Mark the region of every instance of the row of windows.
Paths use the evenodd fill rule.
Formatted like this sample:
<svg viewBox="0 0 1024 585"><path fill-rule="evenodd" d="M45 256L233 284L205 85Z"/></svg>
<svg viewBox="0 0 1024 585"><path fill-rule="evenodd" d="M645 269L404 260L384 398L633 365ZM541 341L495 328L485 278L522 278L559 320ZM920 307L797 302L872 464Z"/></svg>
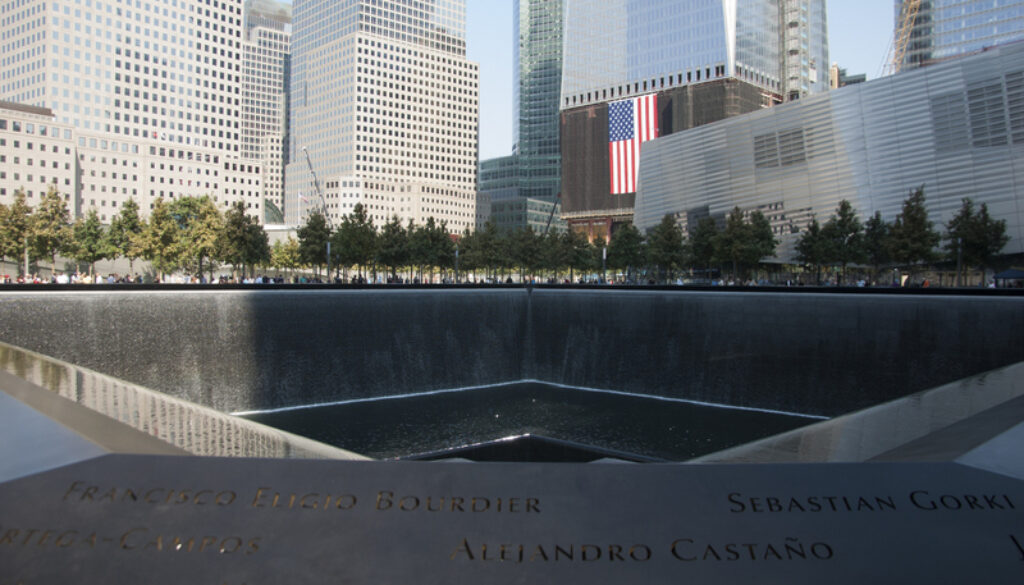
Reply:
<svg viewBox="0 0 1024 585"><path fill-rule="evenodd" d="M63 129L48 127L47 125L17 120L9 120L4 118L0 118L0 131L9 129L14 132L23 132L27 134L37 134L40 136L51 136L56 138L62 135L64 139L71 139L72 133L70 129Z"/></svg>

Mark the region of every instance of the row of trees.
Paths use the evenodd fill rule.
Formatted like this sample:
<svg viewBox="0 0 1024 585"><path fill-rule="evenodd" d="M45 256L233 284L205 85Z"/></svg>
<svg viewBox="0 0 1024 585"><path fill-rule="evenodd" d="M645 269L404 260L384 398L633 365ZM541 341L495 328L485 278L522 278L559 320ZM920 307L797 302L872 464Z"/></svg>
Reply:
<svg viewBox="0 0 1024 585"><path fill-rule="evenodd" d="M298 241L276 245L272 257L288 257L318 270L328 262L326 251L330 242L330 264L337 268L336 276L356 266L361 277L365 268L383 268L393 280L406 273L410 279L427 279L436 269L446 276L457 270L477 273L481 279L500 280L515 272L521 281L545 276L573 281L583 274L595 274L606 269L624 273L631 280L646 278L663 281L672 279L680 270L694 266L708 268L717 262L730 265L736 271L750 269L765 257L773 255L777 244L768 221L760 212L753 212L748 219L737 207L730 215L721 231L713 219L707 218L698 224L696 233L688 241L675 220L669 215L645 237L632 224L621 227L607 243L600 238L591 242L575 231L538 233L529 227L512 232L500 231L492 221L475 232L465 231L458 239L448 236L445 223L428 219L425 225L402 224L395 216L377 232L361 206L357 205L335 230L330 229L323 215L314 213L298 231ZM274 260L274 266L289 267Z"/></svg>
<svg viewBox="0 0 1024 585"><path fill-rule="evenodd" d="M1005 220L992 220L985 203L976 209L970 198L964 198L960 210L946 225L943 234L936 230L927 213L923 185L913 191L903 203L901 213L890 223L884 221L879 211L862 224L848 201L842 199L836 211L823 226L813 219L796 244L797 259L815 270L819 282L822 267L828 265L840 266L840 282L846 278L847 266L854 264L871 266L876 276L883 266L894 265L908 267L911 271L944 259L956 264L958 286L967 267L975 267L984 272L1009 241ZM940 251L939 244L942 240L946 242Z"/></svg>
<svg viewBox="0 0 1024 585"><path fill-rule="evenodd" d="M322 214L312 213L294 238L269 246L266 233L238 202L223 215L208 196L155 201L148 219L141 219L137 202L128 199L108 226L102 225L94 209L72 223L63 197L53 189L32 209L20 191L11 206L0 205L0 252L4 259L48 260L56 272L58 254L91 266L99 260L124 257L134 266L135 259L148 260L159 275L178 271L200 275L224 263L253 274L259 266L287 270L312 267L318 274L327 263L335 269L331 277L345 277L354 267L361 278L369 271L427 281L439 272L444 278L459 270L498 280L517 272L521 281L546 276L576 280L577 276L611 270L633 280L671 281L682 270L711 274L714 268L730 269L734 278L743 279L765 258L774 256L778 242L765 215L757 211L747 214L735 207L721 226L710 216L698 222L687 237L670 215L645 235L632 225L621 226L607 243L600 238L590 243L579 233L537 233L528 227L509 234L489 222L480 230L450 237L445 223L429 218L424 225L402 224L397 216L377 230L360 204L333 229ZM839 266L841 283L850 265L872 266L877 274L882 266L897 265L912 268L945 259L956 262L959 276L963 267L987 268L1007 243L1006 222L993 220L984 204L977 209L969 198L940 234L928 219L923 186L910 193L894 222L884 223L879 212L862 224L847 200L841 201L835 213L822 225L814 218L796 242L797 259L820 276L823 266ZM937 248L944 238L943 256Z"/></svg>
<svg viewBox="0 0 1024 585"><path fill-rule="evenodd" d="M49 261L53 271L58 272L57 255L88 265L91 275L97 261L122 257L128 259L133 273L135 259L150 261L161 279L165 273L180 271L201 276L206 268L211 273L219 261L244 269L270 263L270 248L267 236L256 219L247 215L240 201L223 214L208 196L176 198L165 204L163 199L155 200L148 219L140 218L138 204L132 199L126 201L108 227L102 224L95 209L90 209L85 216L72 222L64 197L52 188L33 209L28 206L23 192L19 190L10 206L0 204L0 255L5 259L28 262L44 259Z"/></svg>

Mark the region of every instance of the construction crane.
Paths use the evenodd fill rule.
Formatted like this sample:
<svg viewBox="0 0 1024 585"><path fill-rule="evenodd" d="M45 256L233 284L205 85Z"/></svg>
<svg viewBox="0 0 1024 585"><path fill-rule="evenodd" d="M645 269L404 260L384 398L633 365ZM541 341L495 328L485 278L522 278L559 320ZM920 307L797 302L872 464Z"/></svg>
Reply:
<svg viewBox="0 0 1024 585"><path fill-rule="evenodd" d="M329 234L330 230L330 223L326 201L324 196L321 192L317 176L313 168L307 148L304 145L301 150L304 153L307 164L312 177L315 190L320 201L325 222ZM327 283L331 281L331 245L329 237L326 243Z"/></svg>
<svg viewBox="0 0 1024 585"><path fill-rule="evenodd" d="M560 201L561 196L561 192L557 192L555 199L552 203L551 209L544 231L542 235L547 235L550 228L552 222L553 216L557 208Z"/></svg>
<svg viewBox="0 0 1024 585"><path fill-rule="evenodd" d="M883 66L883 76L898 73L903 66L909 44L921 6L921 0L904 0L901 4L899 18L889 49L886 60Z"/></svg>

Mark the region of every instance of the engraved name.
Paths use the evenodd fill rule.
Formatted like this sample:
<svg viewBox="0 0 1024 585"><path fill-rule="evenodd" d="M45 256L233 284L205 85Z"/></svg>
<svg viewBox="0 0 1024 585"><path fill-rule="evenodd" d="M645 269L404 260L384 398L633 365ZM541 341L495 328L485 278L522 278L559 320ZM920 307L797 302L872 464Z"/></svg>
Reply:
<svg viewBox="0 0 1024 585"><path fill-rule="evenodd" d="M227 506L233 503L237 497L236 491L228 490L201 489L197 490L155 487L139 489L133 488L104 487L87 484L81 481L74 481L66 491L62 500L76 502L109 502L159 504L178 504Z"/></svg>
<svg viewBox="0 0 1024 585"><path fill-rule="evenodd" d="M58 549L115 547L127 551L142 551L231 554L236 553L251 555L260 550L260 537L245 538L238 536L193 535L167 534L155 531L145 527L135 527L116 535L70 529L7 528L0 533L0 547L8 546L24 548L54 548Z"/></svg>
<svg viewBox="0 0 1024 585"><path fill-rule="evenodd" d="M652 549L644 544L623 545L615 544L600 545L594 544L529 544L487 543L471 544L468 538L464 538L449 556L449 560L512 562L510 563L567 562L619 561L628 562L645 562L652 558Z"/></svg>
<svg viewBox="0 0 1024 585"><path fill-rule="evenodd" d="M751 496L736 492L727 494L730 513L806 513L885 512L909 505L913 509L929 511L1009 511L1017 508L1008 494L966 494L937 493L927 490L914 490L907 495L905 500L898 500L892 496L867 496L823 495L797 496Z"/></svg>
<svg viewBox="0 0 1024 585"><path fill-rule="evenodd" d="M688 562L699 561L788 561L811 560L831 560L835 554L832 546L823 542L803 543L800 538L788 537L781 542L771 543L704 543L691 538L679 538L671 544L671 554L675 559Z"/></svg>
<svg viewBox="0 0 1024 585"><path fill-rule="evenodd" d="M481 497L396 495L394 491L385 490L377 492L375 510L382 511L386 510L439 512L504 513L541 513L540 500L536 498L508 497Z"/></svg>

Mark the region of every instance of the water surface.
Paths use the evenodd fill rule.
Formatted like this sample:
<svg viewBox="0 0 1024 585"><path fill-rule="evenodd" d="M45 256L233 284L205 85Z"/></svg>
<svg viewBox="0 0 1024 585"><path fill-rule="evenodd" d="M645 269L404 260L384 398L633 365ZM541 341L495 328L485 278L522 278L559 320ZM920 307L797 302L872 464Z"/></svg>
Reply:
<svg viewBox="0 0 1024 585"><path fill-rule="evenodd" d="M817 419L799 415L741 409L525 382L468 390L359 401L298 409L244 414L247 418L374 458L389 459L471 445L518 435L537 435L665 460L681 461L809 424Z"/></svg>

